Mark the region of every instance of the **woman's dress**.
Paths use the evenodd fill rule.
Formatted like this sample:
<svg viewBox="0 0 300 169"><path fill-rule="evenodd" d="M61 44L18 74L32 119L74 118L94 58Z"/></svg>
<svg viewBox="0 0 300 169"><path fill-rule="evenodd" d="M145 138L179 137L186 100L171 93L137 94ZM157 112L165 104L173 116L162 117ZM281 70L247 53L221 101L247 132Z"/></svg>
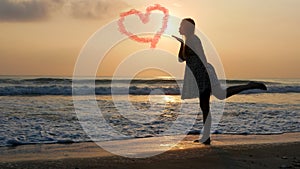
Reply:
<svg viewBox="0 0 300 169"><path fill-rule="evenodd" d="M181 98L183 99L187 99L198 98L202 95L209 93L210 95L212 86L217 85L219 85L219 80L218 82L217 76L213 67L211 64L207 63L201 42L199 38L195 35L189 39L186 40L186 44L184 48L184 53L186 64L184 79Z"/></svg>

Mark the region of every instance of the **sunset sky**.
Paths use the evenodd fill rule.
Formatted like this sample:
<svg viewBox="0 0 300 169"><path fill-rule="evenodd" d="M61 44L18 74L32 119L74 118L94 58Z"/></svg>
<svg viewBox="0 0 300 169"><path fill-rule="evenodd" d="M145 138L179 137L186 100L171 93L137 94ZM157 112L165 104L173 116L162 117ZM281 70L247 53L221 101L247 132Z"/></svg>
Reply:
<svg viewBox="0 0 300 169"><path fill-rule="evenodd" d="M26 75L59 76L72 76L77 58L81 49L89 38L95 32L103 26L119 18L119 14L133 8L143 11L148 6L158 3L169 9L170 15L181 18L190 17L195 19L197 28L203 32L211 41L219 54L224 67L226 77L230 79L265 78L300 78L300 30L300 17L299 13L300 5L300 0L195 0L89 0L0 0L0 75ZM119 63L129 55L140 49L149 48L149 44L141 44L127 40L113 48L108 54L109 56L99 67L98 76L111 76ZM172 54L176 55L179 45L175 40L162 38L158 43L159 47L168 49ZM166 60L160 61L177 71L176 77L183 74L184 64L176 63L177 57L171 63ZM144 73L145 77L158 76L161 74L152 70ZM150 56L142 60L138 63L153 61ZM177 31L179 26L172 25Z"/></svg>

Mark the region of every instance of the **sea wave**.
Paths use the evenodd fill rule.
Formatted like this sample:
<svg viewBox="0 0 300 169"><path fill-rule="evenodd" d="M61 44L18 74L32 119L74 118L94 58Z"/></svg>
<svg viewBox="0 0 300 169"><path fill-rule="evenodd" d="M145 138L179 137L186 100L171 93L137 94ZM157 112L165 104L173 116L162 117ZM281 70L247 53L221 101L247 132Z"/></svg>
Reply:
<svg viewBox="0 0 300 169"><path fill-rule="evenodd" d="M155 93L159 94L163 93L167 95L181 95L179 86L173 86L157 87L135 86L130 86L129 88L123 87L110 87L96 86L95 88L83 85L84 86L74 88L70 85L58 85L36 86L22 86L16 85L18 86L10 86L0 87L0 96L5 96L28 95L66 95L64 96L73 95L94 95L92 94L101 95L112 95L110 94L123 95L127 94L134 95L144 95L155 94ZM300 93L300 86L268 86L268 91L254 90L250 90L242 92L241 94L265 93ZM159 90L160 92L152 92L155 90Z"/></svg>
<svg viewBox="0 0 300 169"><path fill-rule="evenodd" d="M158 90L162 93L169 95L180 95L180 88L183 84L183 80L167 79L100 79L82 78L78 79L64 78L46 78L0 78L0 96L29 95L66 95L66 96L74 94L77 95L92 95L90 94L103 95L118 94L145 95L154 94L152 90ZM263 93L300 93L300 80L295 80L296 83L289 83L283 80L279 81L273 81L263 80L259 81L264 83L268 86L268 91L254 90L246 91L240 94ZM250 81L248 80L220 80L223 85L225 81L228 86L246 84ZM76 86L76 88L72 88L72 85Z"/></svg>
<svg viewBox="0 0 300 169"><path fill-rule="evenodd" d="M0 84L67 84L65 85L70 84L75 81L77 83L88 83L92 82L96 84L104 84L119 83L124 84L122 83L129 84L127 83L134 84L170 84L181 83L184 81L181 79L99 79L83 78L79 79L65 78L30 78L26 79L10 78L0 78ZM226 82L226 84L245 84L249 82L249 80L219 80L222 82ZM255 81L259 81L264 83L267 84L280 84L280 82L264 81L259 80L255 80Z"/></svg>

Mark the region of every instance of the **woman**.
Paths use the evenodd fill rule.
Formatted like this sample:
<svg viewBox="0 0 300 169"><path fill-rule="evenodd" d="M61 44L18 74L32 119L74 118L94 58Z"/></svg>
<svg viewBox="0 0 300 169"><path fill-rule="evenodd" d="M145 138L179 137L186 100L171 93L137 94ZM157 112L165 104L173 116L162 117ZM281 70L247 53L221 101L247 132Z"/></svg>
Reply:
<svg viewBox="0 0 300 169"><path fill-rule="evenodd" d="M246 85L232 86L226 89L222 88L218 80L214 69L212 65L208 63L204 52L202 44L200 40L195 34L195 23L193 19L189 18L186 18L182 20L179 30L179 33L185 37L185 42L180 37L172 36L181 43L181 46L178 55L180 63L186 61L186 66L184 78L184 81L181 98L183 99L200 98L200 107L203 113L203 137L199 140L195 140L195 142L201 142L204 144L210 144L211 140L210 139L211 116L210 111L210 98L211 94L222 100L245 90L254 89L258 89L267 90L266 86L262 83L250 82Z"/></svg>

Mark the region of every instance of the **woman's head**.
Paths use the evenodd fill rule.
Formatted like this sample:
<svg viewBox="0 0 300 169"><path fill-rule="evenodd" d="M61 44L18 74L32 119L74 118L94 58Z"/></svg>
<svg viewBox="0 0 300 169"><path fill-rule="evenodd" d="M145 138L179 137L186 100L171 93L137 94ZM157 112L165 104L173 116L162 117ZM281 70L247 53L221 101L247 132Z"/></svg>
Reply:
<svg viewBox="0 0 300 169"><path fill-rule="evenodd" d="M183 19L180 25L179 32L181 35L190 36L188 35L193 35L195 32L195 23L193 19L189 18L184 18L186 19Z"/></svg>

